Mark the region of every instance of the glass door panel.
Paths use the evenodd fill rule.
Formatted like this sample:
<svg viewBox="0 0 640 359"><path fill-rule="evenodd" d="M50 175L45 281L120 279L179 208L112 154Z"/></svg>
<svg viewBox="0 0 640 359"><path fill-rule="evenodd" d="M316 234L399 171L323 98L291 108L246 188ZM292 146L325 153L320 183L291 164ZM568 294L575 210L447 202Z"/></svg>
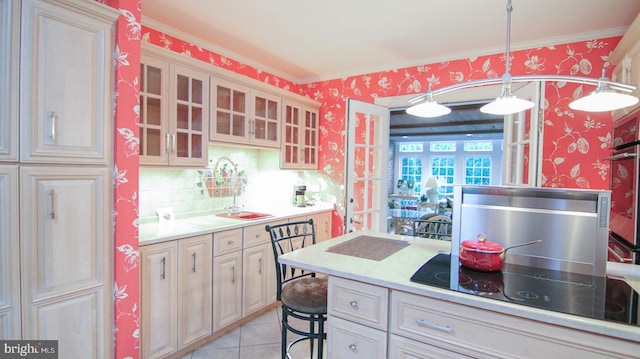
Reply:
<svg viewBox="0 0 640 359"><path fill-rule="evenodd" d="M167 118L165 118L167 102L165 103L168 87L167 81L168 67L167 63L153 58L147 58L143 57L140 64L139 123L139 146L140 162L143 164L162 164L167 163Z"/></svg>
<svg viewBox="0 0 640 359"><path fill-rule="evenodd" d="M388 163L389 112L386 107L349 99L348 104L347 164L346 181L347 185L346 192L346 231L351 232L355 230L375 230L386 231L387 208L385 191L387 179L382 170Z"/></svg>

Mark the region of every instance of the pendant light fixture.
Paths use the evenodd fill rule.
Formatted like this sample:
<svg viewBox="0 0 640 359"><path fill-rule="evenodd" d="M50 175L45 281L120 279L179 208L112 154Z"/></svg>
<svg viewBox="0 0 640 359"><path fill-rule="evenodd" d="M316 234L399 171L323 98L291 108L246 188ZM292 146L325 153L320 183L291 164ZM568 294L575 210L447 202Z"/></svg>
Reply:
<svg viewBox="0 0 640 359"><path fill-rule="evenodd" d="M445 115L450 113L451 109L447 107L437 103L433 98L431 91L431 84L429 84L429 88L424 102L421 102L413 106L409 107L406 111L408 114L420 117L436 117Z"/></svg>
<svg viewBox="0 0 640 359"><path fill-rule="evenodd" d="M636 90L636 86L606 80L604 69L602 79L562 75L534 75L510 76L510 51L511 13L513 9L510 0L508 0L506 8L507 12L507 34L505 58L505 72L501 78L485 79L455 84L432 91L430 83L427 92L408 101L413 105L405 110L409 114L421 117L436 117L448 114L451 110L445 106L438 104L433 96L456 90L481 86L502 84L502 91L500 96L493 101L481 107L481 112L497 115L506 115L521 112L531 108L535 105L532 101L518 98L511 93L511 85L515 82L548 81L560 81L584 84L596 86L596 90L587 96L573 101L568 105L571 109L590 112L606 112L634 105L639 101L638 97L617 91L631 92Z"/></svg>
<svg viewBox="0 0 640 359"><path fill-rule="evenodd" d="M574 110L590 112L607 112L637 104L639 100L637 97L627 94L617 92L610 89L602 82L597 85L597 89L587 96L575 100L569 104L569 107ZM602 79L606 81L605 72L603 69L602 75Z"/></svg>
<svg viewBox="0 0 640 359"><path fill-rule="evenodd" d="M503 83L501 96L497 98L493 101L479 108L481 112L496 115L506 115L520 112L532 108L535 104L531 101L517 98L517 97L511 94L510 54L511 13L513 9L511 4L511 0L509 0L506 7L507 15L507 34L506 41L505 64L505 72L502 77L502 83Z"/></svg>

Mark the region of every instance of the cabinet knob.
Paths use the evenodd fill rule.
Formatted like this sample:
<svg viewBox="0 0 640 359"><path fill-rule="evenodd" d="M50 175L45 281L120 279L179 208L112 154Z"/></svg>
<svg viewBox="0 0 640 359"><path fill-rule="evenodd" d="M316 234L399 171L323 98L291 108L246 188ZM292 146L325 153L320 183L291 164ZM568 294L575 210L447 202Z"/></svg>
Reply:
<svg viewBox="0 0 640 359"><path fill-rule="evenodd" d="M358 309L358 305L357 301L353 300L352 302L351 300L349 304L352 308L357 309Z"/></svg>
<svg viewBox="0 0 640 359"><path fill-rule="evenodd" d="M355 343L351 343L353 344L350 344L348 348L352 351L355 351L353 352L357 351L357 345Z"/></svg>

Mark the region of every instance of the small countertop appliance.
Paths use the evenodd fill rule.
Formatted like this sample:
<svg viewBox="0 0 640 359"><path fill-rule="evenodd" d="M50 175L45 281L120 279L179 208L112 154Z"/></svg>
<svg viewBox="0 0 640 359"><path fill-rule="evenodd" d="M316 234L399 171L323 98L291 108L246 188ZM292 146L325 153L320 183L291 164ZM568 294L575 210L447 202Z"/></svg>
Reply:
<svg viewBox="0 0 640 359"><path fill-rule="evenodd" d="M293 202L294 206L299 207L304 207L307 205L306 196L307 186L298 184L294 185L294 189Z"/></svg>

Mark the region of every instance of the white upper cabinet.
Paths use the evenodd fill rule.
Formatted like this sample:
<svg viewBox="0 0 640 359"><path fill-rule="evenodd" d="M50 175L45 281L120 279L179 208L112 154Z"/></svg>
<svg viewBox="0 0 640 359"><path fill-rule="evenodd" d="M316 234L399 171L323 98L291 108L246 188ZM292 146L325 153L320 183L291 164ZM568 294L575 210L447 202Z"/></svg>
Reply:
<svg viewBox="0 0 640 359"><path fill-rule="evenodd" d="M0 153L0 161L18 161L18 105L19 97L17 91L18 85L19 51L19 37L10 35L19 33L20 24L19 7L19 2L15 0L0 0L0 110Z"/></svg>
<svg viewBox="0 0 640 359"><path fill-rule="evenodd" d="M113 118L112 96L113 92L113 77L114 21L111 13L81 11L73 4L35 0L22 0L20 71L20 161L25 162L108 164L112 156L112 146L110 142Z"/></svg>
<svg viewBox="0 0 640 359"><path fill-rule="evenodd" d="M211 100L212 112L210 122L210 140L238 144L249 144L264 147L272 147L276 148L280 146L280 97L253 89L248 87L221 79L212 77L211 86Z"/></svg>
<svg viewBox="0 0 640 359"><path fill-rule="evenodd" d="M284 99L283 104L284 112L282 124L282 136L281 159L280 166L284 169L317 169L318 165L318 150L319 110L317 106L311 106L295 101Z"/></svg>
<svg viewBox="0 0 640 359"><path fill-rule="evenodd" d="M209 108L209 77L206 73L143 54L141 58L140 95L140 164L145 165L169 165L203 167L207 165L207 139Z"/></svg>

